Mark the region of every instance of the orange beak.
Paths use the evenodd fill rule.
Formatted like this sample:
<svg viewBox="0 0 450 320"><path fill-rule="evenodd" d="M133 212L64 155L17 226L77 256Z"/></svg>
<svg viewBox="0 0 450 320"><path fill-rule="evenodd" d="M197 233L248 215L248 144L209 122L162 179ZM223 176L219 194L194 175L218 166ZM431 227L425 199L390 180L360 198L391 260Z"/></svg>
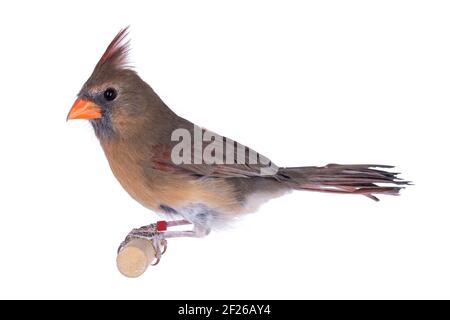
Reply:
<svg viewBox="0 0 450 320"><path fill-rule="evenodd" d="M96 119L101 118L101 110L99 106L92 102L78 98L73 105L69 112L66 120L79 119Z"/></svg>

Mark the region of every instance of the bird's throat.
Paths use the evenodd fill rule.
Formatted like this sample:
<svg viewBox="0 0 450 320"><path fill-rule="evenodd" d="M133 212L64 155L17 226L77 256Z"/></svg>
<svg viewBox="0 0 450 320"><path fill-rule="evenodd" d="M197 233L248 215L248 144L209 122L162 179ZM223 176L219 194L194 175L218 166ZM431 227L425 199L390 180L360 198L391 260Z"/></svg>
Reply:
<svg viewBox="0 0 450 320"><path fill-rule="evenodd" d="M108 114L104 114L101 118L97 119L90 120L90 122L98 139L102 141L104 140L108 140L114 137L115 133L113 128L112 123Z"/></svg>

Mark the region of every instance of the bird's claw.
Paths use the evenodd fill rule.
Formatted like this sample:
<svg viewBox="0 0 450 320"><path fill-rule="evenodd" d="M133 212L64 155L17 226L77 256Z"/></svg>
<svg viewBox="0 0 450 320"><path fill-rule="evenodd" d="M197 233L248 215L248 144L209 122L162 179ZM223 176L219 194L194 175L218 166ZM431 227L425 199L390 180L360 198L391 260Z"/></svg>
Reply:
<svg viewBox="0 0 450 320"><path fill-rule="evenodd" d="M155 255L156 261L152 264L153 266L158 264L160 260L162 255L166 252L167 248L167 241L164 237L164 232L158 231L156 222L152 224L138 228L133 229L126 237L119 247L117 252L119 253L132 239L145 239L152 242L152 244L155 250Z"/></svg>
<svg viewBox="0 0 450 320"><path fill-rule="evenodd" d="M162 255L166 252L167 248L167 240L166 240L161 232L159 232L158 235L160 235L156 238L153 238L152 240L153 246L155 249L155 255L156 261L150 265L154 266L157 265L160 261ZM162 250L161 248L162 246Z"/></svg>

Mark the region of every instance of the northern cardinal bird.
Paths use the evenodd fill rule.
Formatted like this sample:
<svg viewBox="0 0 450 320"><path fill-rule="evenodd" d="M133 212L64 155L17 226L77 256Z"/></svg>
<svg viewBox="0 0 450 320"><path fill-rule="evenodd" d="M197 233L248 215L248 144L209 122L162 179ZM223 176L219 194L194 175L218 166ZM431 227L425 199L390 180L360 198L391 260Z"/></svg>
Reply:
<svg viewBox="0 0 450 320"><path fill-rule="evenodd" d="M128 237L144 237L157 242L159 260L161 253L159 246L167 237L198 237L207 235L213 229L242 214L253 211L263 202L293 190L301 190L364 195L376 200L373 194L397 195L402 186L409 183L398 178L396 174L380 169L393 167L382 165L342 165L332 164L322 167L277 167L266 158L237 143L195 126L190 122L176 115L144 81L127 64L128 45L126 28L119 32L107 48L91 75L82 88L66 119L89 119L108 159L112 171L122 186L133 198L144 206L156 212L168 215L172 220L168 225L193 224L192 230L159 232L167 227L167 223L152 224L132 231ZM180 138L184 135L191 136L184 141L188 148L180 149ZM196 138L201 137L200 144Z"/></svg>

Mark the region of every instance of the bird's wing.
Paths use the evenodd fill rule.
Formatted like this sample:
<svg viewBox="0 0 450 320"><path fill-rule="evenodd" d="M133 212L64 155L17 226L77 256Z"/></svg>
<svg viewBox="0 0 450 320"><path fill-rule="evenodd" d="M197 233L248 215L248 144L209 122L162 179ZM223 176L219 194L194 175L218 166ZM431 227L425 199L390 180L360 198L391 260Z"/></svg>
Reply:
<svg viewBox="0 0 450 320"><path fill-rule="evenodd" d="M154 145L152 152L152 168L163 171L183 174L187 174L199 177L215 177L220 178L268 176L275 175L279 168L267 158L247 147L234 141L208 131L203 129L203 133L206 132L214 135L213 141L202 141L198 143L191 141L181 153L180 142L174 142L167 144ZM182 157L185 153L190 151L190 156ZM181 158L183 158L183 162L179 163Z"/></svg>

